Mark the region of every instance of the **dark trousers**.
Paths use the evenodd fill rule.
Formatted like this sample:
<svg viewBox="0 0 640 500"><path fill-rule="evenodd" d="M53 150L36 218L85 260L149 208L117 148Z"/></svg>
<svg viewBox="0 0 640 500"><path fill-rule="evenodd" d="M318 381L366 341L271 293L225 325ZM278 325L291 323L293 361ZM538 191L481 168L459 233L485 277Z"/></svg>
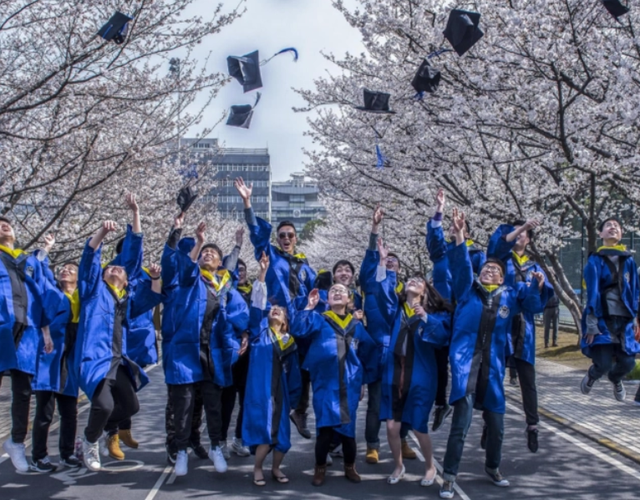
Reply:
<svg viewBox="0 0 640 500"><path fill-rule="evenodd" d="M379 433L381 426L381 421L379 417L381 398L381 388L382 382L379 380L368 385L367 388L368 393L367 408L365 426L365 438L367 447L378 450L380 447ZM411 428L410 424L402 423L400 434L401 439L405 440Z"/></svg>
<svg viewBox="0 0 640 500"><path fill-rule="evenodd" d="M96 443L105 429L117 429L120 423L139 412L139 402L132 383L124 366L120 365L117 369L115 379L104 379L97 387L92 399L88 422L84 432L86 440L90 443Z"/></svg>
<svg viewBox="0 0 640 500"><path fill-rule="evenodd" d="M326 465L327 456L331 448L332 441L335 436L339 436L341 440L344 460L344 464L354 464L355 462L357 449L355 438L349 437L338 433L334 433L333 427L319 427L315 447L316 464L321 466Z"/></svg>
<svg viewBox="0 0 640 500"><path fill-rule="evenodd" d="M233 377L234 385L222 389L222 415L221 440L226 441L228 436L228 432L236 399L236 393L238 396L238 412L235 427L235 438L242 439L242 427L244 408L244 400L249 364L249 353L245 353L233 367Z"/></svg>
<svg viewBox="0 0 640 500"><path fill-rule="evenodd" d="M202 424L204 405L201 392L199 385L195 384L195 396L192 414L191 429L189 439L189 443L194 446L201 444L201 435L200 428ZM171 393L172 385L167 385L167 392L168 394L165 415L166 445L171 448L175 448L175 429L174 412Z"/></svg>
<svg viewBox="0 0 640 500"><path fill-rule="evenodd" d="M309 371L305 370L301 370L301 374L302 388L300 397L298 405L295 411L301 414L306 414L309 406L310 394L310 390L311 384ZM302 365L302 359L301 362Z"/></svg>
<svg viewBox="0 0 640 500"><path fill-rule="evenodd" d="M535 366L518 358L514 358L515 365L519 380L522 398L523 408L526 418L527 425L536 425L539 421Z"/></svg>
<svg viewBox="0 0 640 500"><path fill-rule="evenodd" d="M437 373L438 377L437 390L435 400L435 406L445 406L447 403L446 391L448 383L449 350L449 345L440 349L434 350L437 366Z"/></svg>
<svg viewBox="0 0 640 500"><path fill-rule="evenodd" d="M555 307L545 308L543 314L544 336L544 342L545 346L548 346L550 333L552 333L552 343L557 344L558 337L559 315L559 308Z"/></svg>
<svg viewBox="0 0 640 500"><path fill-rule="evenodd" d="M31 393L31 383L33 375L14 369L10 370L11 376L11 385L12 397L11 412L12 424L11 435L13 443L24 443L28 430ZM0 373L0 386L2 382L2 373Z"/></svg>
<svg viewBox="0 0 640 500"><path fill-rule="evenodd" d="M592 365L589 370L589 378L597 380L608 372L608 379L613 383L617 383L635 367L635 356L626 354L623 350L620 344L600 344L591 346L591 353Z"/></svg>
<svg viewBox="0 0 640 500"><path fill-rule="evenodd" d="M196 386L200 388L204 404L207 426L211 447L219 446L221 438L221 402L222 388L210 381L202 381L195 384L172 385L170 392L174 413L175 439L175 445L178 451L186 450L189 445L189 438L191 433Z"/></svg>
<svg viewBox="0 0 640 500"><path fill-rule="evenodd" d="M454 481L457 476L466 438L472 419L475 394L471 394L455 402L451 426L443 466L443 478L447 481ZM494 470L498 469L501 461L501 451L504 432L504 415L484 410L483 419L487 429L487 437L485 461L485 466L489 469Z"/></svg>
<svg viewBox="0 0 640 500"><path fill-rule="evenodd" d="M43 459L48 455L47 444L49 429L52 422L56 404L60 418L59 449L61 459L68 459L74 452L77 421L77 398L72 396L64 395L50 391L35 391L36 408L32 432L32 457L34 462Z"/></svg>

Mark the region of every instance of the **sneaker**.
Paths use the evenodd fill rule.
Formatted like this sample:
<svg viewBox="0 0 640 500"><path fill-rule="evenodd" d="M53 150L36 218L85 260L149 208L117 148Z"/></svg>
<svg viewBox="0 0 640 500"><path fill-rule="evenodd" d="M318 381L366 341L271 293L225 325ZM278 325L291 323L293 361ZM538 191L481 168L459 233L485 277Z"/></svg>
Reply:
<svg viewBox="0 0 640 500"><path fill-rule="evenodd" d="M80 460L81 462L83 459L83 444L84 440L83 438L78 436L76 439L74 452L74 456Z"/></svg>
<svg viewBox="0 0 640 500"><path fill-rule="evenodd" d="M626 397L626 390L621 380L618 382L613 384L613 390L615 399L620 402L624 401Z"/></svg>
<svg viewBox="0 0 640 500"><path fill-rule="evenodd" d="M188 471L188 455L186 450L182 450L177 453L175 464L175 468L174 471L176 476L185 476Z"/></svg>
<svg viewBox="0 0 640 500"><path fill-rule="evenodd" d="M14 443L11 437L3 443L3 449L9 456L15 469L20 472L28 472L30 467L26 457L25 451L25 447L24 443Z"/></svg>
<svg viewBox="0 0 640 500"><path fill-rule="evenodd" d="M32 460L29 468L33 471L43 473L48 473L52 472L57 469L51 462L48 456L47 456L42 459L34 461Z"/></svg>
<svg viewBox="0 0 640 500"><path fill-rule="evenodd" d="M511 377L509 382L511 386L518 386L518 381L517 377Z"/></svg>
<svg viewBox="0 0 640 500"><path fill-rule="evenodd" d="M209 457L211 461L212 461L217 472L222 473L226 473L228 466L220 446L218 446L214 448L211 447L209 451Z"/></svg>
<svg viewBox="0 0 640 500"><path fill-rule="evenodd" d="M583 394L588 395L590 392L595 382L595 380L591 378L590 379L589 372L587 372L587 373L583 378L580 385L581 391Z"/></svg>
<svg viewBox="0 0 640 500"><path fill-rule="evenodd" d="M636 406L640 406L640 400L634 399L633 405L634 404Z"/></svg>
<svg viewBox="0 0 640 500"><path fill-rule="evenodd" d="M448 481L444 480L439 492L439 497L445 499L449 499L453 498L455 494L454 490L454 486L455 482L453 481Z"/></svg>
<svg viewBox="0 0 640 500"><path fill-rule="evenodd" d="M241 457L246 457L250 456L250 450L246 447L244 445L242 439L239 439L234 437L232 443L231 448L233 452L237 455Z"/></svg>
<svg viewBox="0 0 640 500"><path fill-rule="evenodd" d="M167 462L171 465L175 465L177 459L177 455L178 451L172 444L167 443L166 442L165 447L167 454ZM208 453L207 456L208 458Z"/></svg>
<svg viewBox="0 0 640 500"><path fill-rule="evenodd" d="M366 463L373 464L377 464L379 461L379 453L378 449L371 448L367 447L366 456Z"/></svg>
<svg viewBox="0 0 640 500"><path fill-rule="evenodd" d="M332 466L333 464L333 458L330 453L328 454L327 455L326 462L326 466Z"/></svg>
<svg viewBox="0 0 640 500"><path fill-rule="evenodd" d="M65 467L67 468L74 469L80 468L82 464L82 462L76 455L72 455L68 457L61 459L60 464Z"/></svg>
<svg viewBox="0 0 640 500"><path fill-rule="evenodd" d="M99 442L93 443L89 443L85 438L83 442L83 461L87 469L95 472L100 471L101 468Z"/></svg>
<svg viewBox="0 0 640 500"><path fill-rule="evenodd" d="M480 445L481 449L486 450L486 444L487 440L488 428L485 424L483 427L480 443Z"/></svg>
<svg viewBox="0 0 640 500"><path fill-rule="evenodd" d="M526 428L527 440L527 444L528 448L532 453L536 453L538 450L538 429L532 429Z"/></svg>
<svg viewBox="0 0 640 500"><path fill-rule="evenodd" d="M401 444L402 458L405 459L416 459L417 457L415 451L411 448L406 440L402 440Z"/></svg>
<svg viewBox="0 0 640 500"><path fill-rule="evenodd" d="M330 448L330 455L333 457L343 458L342 446L343 445L339 444L334 448Z"/></svg>
<svg viewBox="0 0 640 500"><path fill-rule="evenodd" d="M433 423L432 426L432 431L437 431L441 426L446 418L452 413L453 409L450 405L446 404L442 406L437 406L435 410Z"/></svg>
<svg viewBox="0 0 640 500"><path fill-rule="evenodd" d="M107 457L109 456L109 451L107 447L107 440L108 436L106 434L102 434L98 440L100 452L102 456L106 458Z"/></svg>
<svg viewBox="0 0 640 500"><path fill-rule="evenodd" d="M493 471L485 467L485 471L489 476L492 480L493 484L499 487L507 487L510 485L509 481L502 476L498 469L496 469Z"/></svg>
<svg viewBox="0 0 640 500"><path fill-rule="evenodd" d="M295 410L290 413L290 419L294 424L297 430L302 437L306 439L311 439L311 434L307 426L307 414L299 413Z"/></svg>
<svg viewBox="0 0 640 500"><path fill-rule="evenodd" d="M230 456L230 452L227 445L227 441L226 440L224 441L220 441L219 446L222 452L222 454L225 460L229 460L231 458Z"/></svg>
<svg viewBox="0 0 640 500"><path fill-rule="evenodd" d="M191 448L198 459L207 459L208 457L208 453L204 447L198 442L190 441L189 446ZM174 455L177 454L177 449L174 453Z"/></svg>

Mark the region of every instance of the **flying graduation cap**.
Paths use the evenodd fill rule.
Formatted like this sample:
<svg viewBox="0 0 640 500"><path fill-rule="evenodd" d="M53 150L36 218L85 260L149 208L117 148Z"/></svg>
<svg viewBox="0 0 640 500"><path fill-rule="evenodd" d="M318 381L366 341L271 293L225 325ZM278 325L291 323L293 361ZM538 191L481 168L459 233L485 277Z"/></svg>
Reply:
<svg viewBox="0 0 640 500"><path fill-rule="evenodd" d="M429 64L428 58L425 58L419 68L411 84L417 93L427 92L431 93L436 91L439 85L441 77L440 71Z"/></svg>
<svg viewBox="0 0 640 500"><path fill-rule="evenodd" d="M241 84L245 93L254 90L261 88L263 84L260 71L260 66L265 64L278 55L290 52L294 53L294 61L298 61L299 55L297 49L290 47L281 50L266 60L261 62L259 58L259 51L257 50L249 54L242 56L228 56L227 61L229 74Z"/></svg>
<svg viewBox="0 0 640 500"><path fill-rule="evenodd" d="M602 0L604 6L609 12L616 20L621 16L628 13L630 9L626 5L622 4L620 0Z"/></svg>
<svg viewBox="0 0 640 500"><path fill-rule="evenodd" d="M229 116L226 125L242 128L249 129L253 114L254 109L260 100L262 94L258 93L255 103L252 105L237 105L231 106Z"/></svg>
<svg viewBox="0 0 640 500"><path fill-rule="evenodd" d="M450 13L447 25L443 35L450 43L460 57L465 53L478 41L485 35L479 26L481 14L476 12L453 9Z"/></svg>
<svg viewBox="0 0 640 500"><path fill-rule="evenodd" d="M381 92L373 91L366 89L363 90L364 98L364 106L356 106L356 109L372 113L389 114L395 114L395 111L391 110L389 106L390 94Z"/></svg>
<svg viewBox="0 0 640 500"><path fill-rule="evenodd" d="M128 22L134 18L120 12L116 11L106 24L101 28L97 34L107 41L113 40L116 44L120 44L124 43L128 30Z"/></svg>
<svg viewBox="0 0 640 500"><path fill-rule="evenodd" d="M180 208L182 213L186 213L198 196L189 185L180 190L177 199L177 203Z"/></svg>

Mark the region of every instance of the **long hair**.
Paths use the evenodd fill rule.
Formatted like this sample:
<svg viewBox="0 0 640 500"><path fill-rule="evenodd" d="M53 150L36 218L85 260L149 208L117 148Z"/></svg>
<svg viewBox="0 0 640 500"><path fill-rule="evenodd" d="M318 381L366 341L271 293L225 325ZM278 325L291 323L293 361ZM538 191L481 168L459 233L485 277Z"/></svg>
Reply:
<svg viewBox="0 0 640 500"><path fill-rule="evenodd" d="M440 293L436 290L434 286L427 281L422 274L415 274L413 278L420 278L425 284L425 294L422 296L421 305L427 313L446 312L454 312L454 307L450 302L444 299ZM406 303L407 299L406 285L399 295L400 304Z"/></svg>
<svg viewBox="0 0 640 500"><path fill-rule="evenodd" d="M287 309L281 306L273 305L272 308L277 307L283 312L284 320L281 329L281 333L289 333L289 322L288 313Z"/></svg>

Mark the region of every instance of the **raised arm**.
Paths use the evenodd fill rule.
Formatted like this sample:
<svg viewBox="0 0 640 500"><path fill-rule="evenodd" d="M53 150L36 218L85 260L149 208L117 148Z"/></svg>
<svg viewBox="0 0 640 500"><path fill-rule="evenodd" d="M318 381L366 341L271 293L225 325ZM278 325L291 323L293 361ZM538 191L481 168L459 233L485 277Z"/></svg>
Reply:
<svg viewBox="0 0 640 500"><path fill-rule="evenodd" d="M453 209L453 225L455 233L455 246L448 251L448 256L450 268L452 276L452 286L455 297L459 299L464 295L471 286L473 282L473 271L466 244L464 235L465 217L463 212L459 212L457 208Z"/></svg>
<svg viewBox="0 0 640 500"><path fill-rule="evenodd" d="M142 233L141 223L140 218L139 207L137 203L135 193L126 193L125 198L125 202L126 204L132 212L132 225L134 233Z"/></svg>
<svg viewBox="0 0 640 500"><path fill-rule="evenodd" d="M174 287L177 283L177 261L176 250L181 237L185 214L181 212L174 220L174 224L171 229L164 248L161 260L162 276L161 274L162 284L165 290Z"/></svg>
<svg viewBox="0 0 640 500"><path fill-rule="evenodd" d="M229 255L225 257L223 264L224 268L233 273L236 269L243 243L244 227L241 226L236 230L235 235L235 245L232 251Z"/></svg>
<svg viewBox="0 0 640 500"><path fill-rule="evenodd" d="M206 223L204 222L200 222L197 227L196 232L196 239L195 244L190 253L191 260L194 262L197 262L200 252L205 241Z"/></svg>
<svg viewBox="0 0 640 500"><path fill-rule="evenodd" d="M264 252L260 260L260 273L252 288L251 299L250 322L250 333L252 339L260 335L262 320L266 317L267 301L268 294L265 280L269 264L269 258Z"/></svg>
<svg viewBox="0 0 640 500"><path fill-rule="evenodd" d="M378 247L379 261L376 272L375 283L372 288L372 293L375 298L376 304L380 313L388 325L392 325L396 314L399 303L396 291L397 280L396 273L387 270L385 264L388 254L388 250L380 237L377 244Z"/></svg>
<svg viewBox="0 0 640 500"><path fill-rule="evenodd" d="M117 224L114 221L108 220L102 223L102 225L96 233L92 237L88 242L88 246L94 251L98 249L102 243L104 239L109 232L115 232L118 228Z"/></svg>

